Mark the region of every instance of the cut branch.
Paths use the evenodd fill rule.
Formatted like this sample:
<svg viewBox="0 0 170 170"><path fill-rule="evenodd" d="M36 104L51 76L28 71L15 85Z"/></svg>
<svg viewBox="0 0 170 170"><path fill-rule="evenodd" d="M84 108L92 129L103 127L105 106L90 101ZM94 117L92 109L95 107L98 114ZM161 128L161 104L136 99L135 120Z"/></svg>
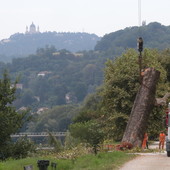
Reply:
<svg viewBox="0 0 170 170"><path fill-rule="evenodd" d="M155 102L155 106L166 106L167 105L167 101L170 96L170 93L167 93L163 96L165 97L160 98L156 98Z"/></svg>

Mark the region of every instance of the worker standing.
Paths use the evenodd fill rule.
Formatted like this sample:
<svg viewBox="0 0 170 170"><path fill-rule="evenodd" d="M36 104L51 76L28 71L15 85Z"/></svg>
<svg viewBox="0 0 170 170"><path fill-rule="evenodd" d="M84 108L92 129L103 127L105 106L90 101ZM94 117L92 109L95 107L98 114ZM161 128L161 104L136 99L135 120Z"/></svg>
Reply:
<svg viewBox="0 0 170 170"><path fill-rule="evenodd" d="M148 134L146 133L145 132L142 144L142 149L146 149L146 146L148 150Z"/></svg>
<svg viewBox="0 0 170 170"><path fill-rule="evenodd" d="M159 135L159 149L164 149L165 138L166 136L164 132L162 130L161 133Z"/></svg>

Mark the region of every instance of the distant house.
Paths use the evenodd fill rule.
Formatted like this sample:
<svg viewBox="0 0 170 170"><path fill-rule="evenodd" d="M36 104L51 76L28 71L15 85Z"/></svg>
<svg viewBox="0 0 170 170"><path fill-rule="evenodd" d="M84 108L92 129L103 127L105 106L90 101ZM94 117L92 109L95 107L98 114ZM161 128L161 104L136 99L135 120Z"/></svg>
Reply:
<svg viewBox="0 0 170 170"><path fill-rule="evenodd" d="M48 108L46 107L42 107L41 109L40 107L36 113L39 114L40 114L48 110Z"/></svg>
<svg viewBox="0 0 170 170"><path fill-rule="evenodd" d="M37 74L38 77L42 76L43 77L48 74L52 74L51 73L50 71L42 71Z"/></svg>
<svg viewBox="0 0 170 170"><path fill-rule="evenodd" d="M23 87L23 84L16 84L16 88L19 89L21 89L22 91Z"/></svg>
<svg viewBox="0 0 170 170"><path fill-rule="evenodd" d="M83 53L74 53L72 54L76 57L82 57L83 55Z"/></svg>
<svg viewBox="0 0 170 170"><path fill-rule="evenodd" d="M16 90L17 89L21 89L22 91L23 87L23 84L16 84ZM13 83L11 86L12 89L15 85Z"/></svg>
<svg viewBox="0 0 170 170"><path fill-rule="evenodd" d="M69 93L65 95L65 99L67 104L70 103L71 103L70 98L70 93Z"/></svg>
<svg viewBox="0 0 170 170"><path fill-rule="evenodd" d="M67 104L74 103L78 102L77 101L77 98L70 92L65 95L65 100Z"/></svg>

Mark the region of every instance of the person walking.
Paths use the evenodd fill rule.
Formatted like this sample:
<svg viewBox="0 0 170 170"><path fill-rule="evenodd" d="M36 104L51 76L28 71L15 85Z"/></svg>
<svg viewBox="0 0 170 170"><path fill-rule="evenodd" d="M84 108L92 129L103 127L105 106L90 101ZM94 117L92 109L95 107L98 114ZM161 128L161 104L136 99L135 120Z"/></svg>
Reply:
<svg viewBox="0 0 170 170"><path fill-rule="evenodd" d="M162 130L161 133L159 135L159 149L164 149L165 138L166 136L164 132Z"/></svg>

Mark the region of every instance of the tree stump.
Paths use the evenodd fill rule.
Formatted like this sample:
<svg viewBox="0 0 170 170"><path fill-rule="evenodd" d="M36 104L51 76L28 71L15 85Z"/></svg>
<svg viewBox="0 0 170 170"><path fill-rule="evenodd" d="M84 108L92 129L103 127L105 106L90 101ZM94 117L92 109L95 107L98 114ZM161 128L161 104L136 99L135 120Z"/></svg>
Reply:
<svg viewBox="0 0 170 170"><path fill-rule="evenodd" d="M142 141L145 133L147 129L147 125L149 117L150 114L155 104L155 98L156 86L160 76L160 72L156 70L153 68L149 68L144 72L142 80L141 85L135 99L133 107L131 111L130 117L123 137L122 142L126 142L131 143L134 147L139 146L137 147L141 147Z"/></svg>

